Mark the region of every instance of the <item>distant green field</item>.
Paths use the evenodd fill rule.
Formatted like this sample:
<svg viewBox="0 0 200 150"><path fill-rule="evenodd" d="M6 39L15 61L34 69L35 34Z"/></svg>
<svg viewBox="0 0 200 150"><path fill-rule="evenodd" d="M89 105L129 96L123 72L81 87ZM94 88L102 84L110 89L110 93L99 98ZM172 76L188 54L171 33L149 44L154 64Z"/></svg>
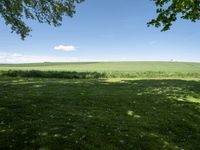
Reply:
<svg viewBox="0 0 200 150"><path fill-rule="evenodd" d="M101 77L116 77L123 78L130 77L128 78L135 77L190 77L199 78L200 76L200 63L177 62L176 62L86 62L82 63L46 63L24 64L5 64L0 65L0 71L15 70L24 70L22 71L33 70L42 71L71 72L75 71L76 72L95 72L103 74L105 74Z"/></svg>
<svg viewBox="0 0 200 150"><path fill-rule="evenodd" d="M107 72L114 71L119 72L123 71L124 72L139 72L150 71L154 71L159 72L157 71L166 72L190 72L199 73L200 71L200 63L196 63L178 62L88 62L82 63L44 63L26 64L22 64L0 65L0 70L16 69L19 70L42 70L47 71L51 70L56 71L90 71Z"/></svg>

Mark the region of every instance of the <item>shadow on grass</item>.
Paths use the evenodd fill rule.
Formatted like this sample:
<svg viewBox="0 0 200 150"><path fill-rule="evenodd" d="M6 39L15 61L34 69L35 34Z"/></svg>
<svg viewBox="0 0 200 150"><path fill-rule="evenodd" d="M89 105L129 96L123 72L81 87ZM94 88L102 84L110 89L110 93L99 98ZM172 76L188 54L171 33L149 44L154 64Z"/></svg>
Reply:
<svg viewBox="0 0 200 150"><path fill-rule="evenodd" d="M150 150L161 149L200 149L200 88L200 81L171 80L131 80L117 81L113 82L104 80L79 80L49 79L25 79L5 78L0 80L0 149L95 149L146 149Z"/></svg>

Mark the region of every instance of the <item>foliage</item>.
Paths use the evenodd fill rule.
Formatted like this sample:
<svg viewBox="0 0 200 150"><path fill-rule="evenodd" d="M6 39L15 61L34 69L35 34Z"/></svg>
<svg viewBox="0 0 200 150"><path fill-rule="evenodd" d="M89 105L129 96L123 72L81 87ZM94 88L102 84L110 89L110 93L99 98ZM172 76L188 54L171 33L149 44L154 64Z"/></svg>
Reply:
<svg viewBox="0 0 200 150"><path fill-rule="evenodd" d="M28 71L18 70L7 70L9 71L4 71L0 73L1 76L8 77L17 77L40 78L58 78L75 79L93 79L102 78L106 77L106 75L102 73L92 72L78 72L72 71L74 72L58 71L44 71L32 70Z"/></svg>
<svg viewBox="0 0 200 150"><path fill-rule="evenodd" d="M0 0L0 14L5 21L6 24L11 26L12 32L15 32L20 35L23 40L28 35L31 30L29 26L25 23L24 19L31 19L39 21L41 23L47 23L50 25L57 26L61 25L62 20L63 16L68 16L72 17L75 12L75 8L76 4L85 1L83 0ZM162 31L169 30L172 25L172 23L176 21L179 15L183 19L190 20L194 22L200 19L200 0L152 0L155 4L157 8L157 17L149 22L148 25L152 25L156 27L162 27Z"/></svg>
<svg viewBox="0 0 200 150"><path fill-rule="evenodd" d="M157 18L152 20L147 24L149 25L153 25L156 27L161 27L162 25L162 31L164 31L169 30L172 25L172 23L176 21L179 16L183 19L190 20L194 22L195 22L200 19L200 1L198 0L151 0L154 1L156 6L157 6Z"/></svg>
<svg viewBox="0 0 200 150"><path fill-rule="evenodd" d="M61 25L62 20L63 16L68 16L72 17L75 12L75 4L78 3L82 2L84 0L1 0L0 3L0 14L3 18L4 19L6 24L11 26L12 31L15 32L20 35L23 40L27 35L28 35L31 30L26 24L23 19L25 18L27 19L31 19L39 21L41 23L47 23L51 25L57 26Z"/></svg>

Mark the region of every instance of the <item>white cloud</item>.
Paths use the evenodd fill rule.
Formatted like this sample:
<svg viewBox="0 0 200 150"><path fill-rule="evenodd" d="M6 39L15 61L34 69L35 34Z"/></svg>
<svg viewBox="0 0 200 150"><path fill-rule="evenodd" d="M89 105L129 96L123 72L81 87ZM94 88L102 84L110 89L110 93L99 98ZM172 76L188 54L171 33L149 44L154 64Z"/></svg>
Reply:
<svg viewBox="0 0 200 150"><path fill-rule="evenodd" d="M76 47L72 45L58 45L60 46L56 46L55 45L54 50L59 50L68 52L69 51L75 51L76 49Z"/></svg>

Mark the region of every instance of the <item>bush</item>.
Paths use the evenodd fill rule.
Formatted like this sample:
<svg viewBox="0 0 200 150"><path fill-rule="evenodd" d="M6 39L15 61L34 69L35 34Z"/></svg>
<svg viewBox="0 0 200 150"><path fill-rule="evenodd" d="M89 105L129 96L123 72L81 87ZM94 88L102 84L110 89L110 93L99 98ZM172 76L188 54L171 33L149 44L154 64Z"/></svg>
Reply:
<svg viewBox="0 0 200 150"><path fill-rule="evenodd" d="M9 70L1 73L1 76L14 77L24 77L41 78L61 78L74 79L78 79L99 78L103 78L106 76L102 73L92 72L70 72L60 71L62 72L54 71L43 71L33 70L29 71L15 70Z"/></svg>
<svg viewBox="0 0 200 150"><path fill-rule="evenodd" d="M158 72L149 71L143 72L128 72L130 73L124 72L80 72L72 71L74 72L64 71L46 71L32 70L28 71L18 70L10 70L6 71L0 72L0 76L11 77L22 77L41 78L57 78L76 79L89 79L108 78L200 78L200 73L182 73L176 72L178 73Z"/></svg>

